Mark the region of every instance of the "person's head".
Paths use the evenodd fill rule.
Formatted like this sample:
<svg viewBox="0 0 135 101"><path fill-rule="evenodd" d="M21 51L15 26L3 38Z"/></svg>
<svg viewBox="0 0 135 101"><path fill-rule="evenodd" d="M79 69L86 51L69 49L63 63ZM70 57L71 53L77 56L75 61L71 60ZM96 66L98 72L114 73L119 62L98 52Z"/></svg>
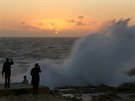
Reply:
<svg viewBox="0 0 135 101"><path fill-rule="evenodd" d="M9 60L10 59L6 58L6 62L9 62Z"/></svg>
<svg viewBox="0 0 135 101"><path fill-rule="evenodd" d="M37 62L35 65L35 68L39 68L37 67L39 66Z"/></svg>
<svg viewBox="0 0 135 101"><path fill-rule="evenodd" d="M24 75L24 79L28 78L26 77L28 76Z"/></svg>

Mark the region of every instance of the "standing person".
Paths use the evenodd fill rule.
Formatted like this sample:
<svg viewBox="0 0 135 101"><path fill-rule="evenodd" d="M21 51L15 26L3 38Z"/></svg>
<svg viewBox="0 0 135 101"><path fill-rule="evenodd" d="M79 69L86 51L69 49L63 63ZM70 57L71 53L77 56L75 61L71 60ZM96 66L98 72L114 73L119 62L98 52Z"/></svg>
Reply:
<svg viewBox="0 0 135 101"><path fill-rule="evenodd" d="M15 64L14 63L12 59L10 59L6 58L6 61L3 65L2 74L2 78L4 73L5 73L5 84L4 88L10 88L10 83L11 69L11 65Z"/></svg>
<svg viewBox="0 0 135 101"><path fill-rule="evenodd" d="M40 79L39 74L40 73L41 73L40 67L38 63L36 63L34 68L32 68L31 73L30 73L32 77L32 81L31 82L33 86L33 95L37 95L38 93L38 88Z"/></svg>

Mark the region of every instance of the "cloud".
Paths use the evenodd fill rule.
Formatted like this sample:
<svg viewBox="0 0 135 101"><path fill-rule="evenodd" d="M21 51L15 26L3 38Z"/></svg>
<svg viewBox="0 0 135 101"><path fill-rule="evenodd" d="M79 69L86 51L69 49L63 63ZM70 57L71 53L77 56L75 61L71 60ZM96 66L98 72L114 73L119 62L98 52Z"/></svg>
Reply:
<svg viewBox="0 0 135 101"><path fill-rule="evenodd" d="M85 22L79 21L75 23L77 24L75 25L80 26L85 26L87 24Z"/></svg>
<svg viewBox="0 0 135 101"><path fill-rule="evenodd" d="M71 19L68 19L67 22L70 23L76 23L76 24L81 22L85 17L86 16L77 16L77 19L76 17Z"/></svg>
<svg viewBox="0 0 135 101"><path fill-rule="evenodd" d="M45 25L44 24L40 22L38 24L41 26Z"/></svg>
<svg viewBox="0 0 135 101"><path fill-rule="evenodd" d="M55 26L55 24L53 23L49 23L53 26Z"/></svg>
<svg viewBox="0 0 135 101"><path fill-rule="evenodd" d="M52 27L52 30L57 31L57 25L54 23L52 22L50 23Z"/></svg>
<svg viewBox="0 0 135 101"><path fill-rule="evenodd" d="M81 20L85 18L85 16L78 16L78 19L82 19Z"/></svg>
<svg viewBox="0 0 135 101"><path fill-rule="evenodd" d="M69 19L71 20L67 20L67 22L72 23L76 23L75 19Z"/></svg>
<svg viewBox="0 0 135 101"><path fill-rule="evenodd" d="M79 20L77 18L77 21L74 17L74 19L67 20L68 23L72 23L76 25L77 26L84 26L88 24L84 22L85 21Z"/></svg>
<svg viewBox="0 0 135 101"><path fill-rule="evenodd" d="M25 24L25 21L22 21L21 24Z"/></svg>
<svg viewBox="0 0 135 101"><path fill-rule="evenodd" d="M78 16L76 17L75 17L71 19L66 20L66 22L74 24L76 26L87 26L96 24L96 22L91 20L90 17L84 16Z"/></svg>
<svg viewBox="0 0 135 101"><path fill-rule="evenodd" d="M39 28L28 24L24 21L22 21L17 28L28 30L39 30Z"/></svg>
<svg viewBox="0 0 135 101"><path fill-rule="evenodd" d="M19 26L19 28L27 30L39 30L39 28L33 26L27 25L23 26Z"/></svg>

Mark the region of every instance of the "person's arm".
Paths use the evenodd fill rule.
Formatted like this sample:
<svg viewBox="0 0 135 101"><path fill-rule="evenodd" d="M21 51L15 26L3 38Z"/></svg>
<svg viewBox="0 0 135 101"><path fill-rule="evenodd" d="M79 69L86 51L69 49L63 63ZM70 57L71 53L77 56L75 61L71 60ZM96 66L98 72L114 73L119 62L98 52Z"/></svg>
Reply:
<svg viewBox="0 0 135 101"><path fill-rule="evenodd" d="M14 61L11 59L10 58L11 62L10 62L12 66L14 64Z"/></svg>

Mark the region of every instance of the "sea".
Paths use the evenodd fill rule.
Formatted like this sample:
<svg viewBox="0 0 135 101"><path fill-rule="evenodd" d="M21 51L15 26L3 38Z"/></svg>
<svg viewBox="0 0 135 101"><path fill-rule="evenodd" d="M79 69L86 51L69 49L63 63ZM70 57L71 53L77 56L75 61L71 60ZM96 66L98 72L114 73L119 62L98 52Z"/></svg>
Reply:
<svg viewBox="0 0 135 101"><path fill-rule="evenodd" d="M22 82L24 75L27 75L30 84L31 79L30 72L33 67L34 67L35 63L39 63L42 73L40 73L40 84L51 87L72 86L82 86L95 85L99 85L103 84L111 86L117 86L123 83L128 82L132 82L135 80L134 77L130 77L126 74L130 71L135 68L135 33L134 35L135 30L135 26L128 26L128 20L121 20L108 27L95 33L90 33L89 35L78 38L40 38L0 38L0 83L4 83L4 79L1 75L2 66L5 61L6 57L13 59L15 64L12 67L11 82Z"/></svg>
<svg viewBox="0 0 135 101"><path fill-rule="evenodd" d="M13 59L15 64L12 67L12 81L17 81L13 78L15 77L23 74L18 74L20 73L24 73L28 71L27 68L34 66L35 63L39 61L42 61L46 59L52 60L57 62L60 63L71 54L71 50L73 46L73 45L78 38L72 37L64 37L60 38L48 37L39 37L37 38L33 37L23 38L17 37L13 37L7 38L9 37L3 37L5 38L0 38L0 83L2 83L4 82L1 76L1 74L3 63L4 63L6 58Z"/></svg>

